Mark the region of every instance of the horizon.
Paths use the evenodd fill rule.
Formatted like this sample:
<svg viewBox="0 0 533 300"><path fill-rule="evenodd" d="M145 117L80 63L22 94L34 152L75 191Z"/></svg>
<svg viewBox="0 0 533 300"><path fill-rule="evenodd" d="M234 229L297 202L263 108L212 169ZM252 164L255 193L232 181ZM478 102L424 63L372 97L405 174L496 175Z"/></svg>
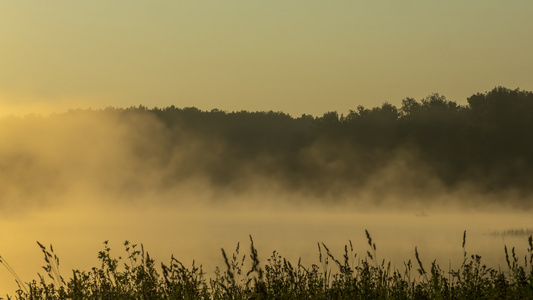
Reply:
<svg viewBox="0 0 533 300"><path fill-rule="evenodd" d="M486 94L498 88L508 89L507 90L531 93L532 91L526 90L519 87L515 88L509 88L501 85L497 85L490 90L484 91L479 91L472 93L462 101L457 101L449 99L443 94L436 92L427 95L419 99L411 97L406 97L396 102L385 101L375 106L364 106L356 103L346 111L341 112L337 111L326 111L316 115L303 113L297 115L283 111L269 110L248 110L242 109L230 110L226 110L216 107L204 109L194 106L178 106L174 104L169 104L163 107L155 105L149 106L142 103L134 105L124 106L103 105L99 107L87 106L70 107L50 106L46 107L38 106L33 107L29 105L22 105L18 107L15 105L10 108L5 107L0 114L0 118L10 117L41 116L48 116L56 114L61 114L78 110L97 111L109 109L127 109L143 107L150 110L159 109L164 109L173 107L180 109L194 108L204 112L220 111L228 114L242 112L257 113L268 112L281 113L289 116L293 118L297 118L301 116L311 116L317 118L331 112L335 112L341 115L345 115L361 106L368 109L379 107L385 104L390 104L397 108L401 107L401 101L408 99L412 99L419 101L426 99L434 95L442 96L448 101L452 102L464 107L469 107L467 99L478 94Z"/></svg>

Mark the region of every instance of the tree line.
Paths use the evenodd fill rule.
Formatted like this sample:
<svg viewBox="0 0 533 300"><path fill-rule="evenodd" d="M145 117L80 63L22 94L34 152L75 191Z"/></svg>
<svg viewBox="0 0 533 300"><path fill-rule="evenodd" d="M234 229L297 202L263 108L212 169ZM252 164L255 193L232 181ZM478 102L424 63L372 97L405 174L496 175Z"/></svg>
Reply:
<svg viewBox="0 0 533 300"><path fill-rule="evenodd" d="M368 108L361 106L345 115L340 115L336 112L328 112L319 117L308 115L294 117L282 112L228 112L219 110L203 111L193 107L179 108L174 106L150 109L142 105L123 110L122 113L139 112L153 115L171 131L187 132L189 135L223 143L227 146L218 154L218 158L203 167L214 185L227 185L245 174L243 170L252 168L255 172L277 180L286 187L302 189L319 193L333 191L329 187L357 189L364 188L369 179L376 180L376 173L393 158L402 159L402 155L409 157L408 163L414 163L413 169L421 166L447 189L453 189L466 183L472 184L485 191L512 189L528 194L533 186L533 92L497 87L490 91L469 96L467 105L460 105L439 94L433 94L419 101L412 98L403 99L399 108L387 102L378 107ZM184 139L176 137L176 143L182 143ZM417 186L417 179L407 183Z"/></svg>
<svg viewBox="0 0 533 300"><path fill-rule="evenodd" d="M6 142L1 153L0 175L14 186L15 194L30 190L41 196L54 185L60 190L67 179L77 182L71 186L87 184L96 185L99 190L120 191L126 198L147 191L170 191L179 186L191 187L196 178L218 196L265 190L276 190L321 199L359 198L364 194L379 199L392 195L405 199L430 199L436 194L465 190L471 193L497 195L510 192L522 204L528 204L533 187L533 92L497 87L490 91L470 96L466 105L460 105L436 93L420 100L405 98L399 107L387 103L371 108L359 106L345 115L330 111L318 117L307 115L294 117L282 112L223 111L216 109L205 111L192 107L180 108L173 106L163 108L140 106L99 110L75 110L48 117L30 117L18 120L2 119Z"/></svg>

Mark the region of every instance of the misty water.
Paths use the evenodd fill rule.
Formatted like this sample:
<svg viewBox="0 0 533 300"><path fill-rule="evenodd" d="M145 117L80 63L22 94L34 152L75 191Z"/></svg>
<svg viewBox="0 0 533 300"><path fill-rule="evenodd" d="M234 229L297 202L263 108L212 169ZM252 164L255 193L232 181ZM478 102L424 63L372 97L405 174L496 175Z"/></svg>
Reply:
<svg viewBox="0 0 533 300"><path fill-rule="evenodd" d="M527 236L496 236L491 233L512 229L530 228L532 215L525 213L440 213L436 211L425 212L426 216L418 216L420 212L405 212L389 213L385 211L357 212L352 209L330 211L326 208L309 210L300 208L277 210L243 210L236 206L231 209L200 207L158 206L122 207L106 202L96 205L67 205L51 210L37 211L2 220L1 229L2 242L1 254L25 282L37 278L37 272L43 273L44 260L36 240L46 245L52 243L60 261L60 269L64 277L69 277L73 268L86 270L99 265L96 254L103 249L103 241L109 240L112 255L125 257L123 243L126 239L133 243L143 244L145 248L157 262L168 263L171 254L187 266L202 264L208 276L213 275L215 266L225 269L220 248L232 253L239 241L241 254L249 254L249 235L253 236L261 261L266 262L274 250L294 263L301 257L303 266L319 265L317 241L325 243L334 254L341 258L346 244L351 240L359 257L364 257L369 249L364 230L368 229L377 247L377 259L389 261L398 269L404 270L403 262L414 259L414 247L417 246L422 260L428 267L435 258L443 269L459 266L463 259L462 244L463 230L467 231L466 249L468 253L481 255L483 262L492 267L506 269L504 246L516 247L519 258L523 256L527 248ZM1 293L12 292L16 289L14 279L5 269L0 272Z"/></svg>
<svg viewBox="0 0 533 300"><path fill-rule="evenodd" d="M490 233L532 228L531 214L527 209L528 198L512 192L484 194L476 192L475 185L465 180L451 190L432 176L430 167L418 163L419 152L400 149L375 154L355 150L342 143L334 144L309 140L296 133L279 139L278 133L286 133L286 124L266 123L256 128L277 128L257 136L228 121L227 132L212 134L212 129L220 126L215 122L191 123L187 130L177 125L169 125L143 111L111 111L73 112L48 118L35 116L2 119L0 129L0 238L0 254L25 282L36 279L44 264L43 256L35 241L52 246L60 259L61 274L69 279L72 269L88 270L100 264L96 257L107 239L114 257L125 257L124 240L142 245L158 263L168 263L172 254L189 268L193 261L202 265L207 277L212 276L216 266L224 269L221 247L231 254L239 242L241 254L249 255L249 234L253 237L261 261L265 263L274 250L296 264L300 257L304 266L319 265L317 242L326 244L335 256L341 258L346 244L351 240L359 259L364 257L369 249L365 234L367 228L376 244L378 260L385 259L402 272L405 260L414 260L415 245L427 267L435 258L443 270L461 265L463 257L462 243L463 231L467 231L467 253L482 255L482 262L492 267L506 269L504 246L515 247L520 259L526 253L528 236L495 235ZM0 294L13 293L16 289L15 279L4 268L0 273ZM310 120L290 120L285 116L271 115L276 120L295 122L295 130ZM351 185L363 182L355 190Z"/></svg>

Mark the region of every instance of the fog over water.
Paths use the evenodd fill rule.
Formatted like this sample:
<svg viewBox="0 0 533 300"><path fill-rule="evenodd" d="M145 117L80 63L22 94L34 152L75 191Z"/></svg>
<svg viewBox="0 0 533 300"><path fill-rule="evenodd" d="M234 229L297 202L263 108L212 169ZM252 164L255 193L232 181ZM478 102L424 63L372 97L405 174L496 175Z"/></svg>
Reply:
<svg viewBox="0 0 533 300"><path fill-rule="evenodd" d="M466 182L454 191L445 190L416 159L416 153L397 151L366 184L366 189L351 190L342 186L335 186L336 178L328 178L323 193L311 193L280 181L282 174L260 172L258 165L269 167L271 157L265 155L255 158L262 163L243 161L236 169L210 168L216 166L234 167L220 162L232 146L228 142L194 135L179 128L168 129L163 122L148 113L105 111L81 111L47 117L33 116L3 118L0 122L0 226L0 254L25 282L36 278L45 262L35 241L53 245L64 277L69 277L71 268L86 270L99 265L97 254L108 239L114 256L124 256L123 241L142 244L158 262L168 262L172 254L188 267L193 259L211 275L215 266L224 267L220 247L231 253L239 241L242 253L249 255L249 235L253 236L261 261L265 262L274 249L295 263L300 256L304 265L318 263L317 242L323 242L339 257L350 239L362 258L368 248L364 229L368 229L377 246L378 259L391 260L402 271L404 261L414 258L414 246L418 247L422 260L428 267L434 258L444 267L460 264L463 253L461 247L463 231L467 230L467 252L480 254L488 265L505 268L504 244L516 247L520 258L527 248L527 237L492 236L490 232L533 227L531 213L524 209L514 210L513 191L481 195ZM321 162L322 148L310 146L302 156L316 164L328 164L328 168L341 168L325 160ZM17 285L5 268L0 273L0 293L13 292ZM416 189L408 183L417 180ZM235 162L241 158L235 153Z"/></svg>

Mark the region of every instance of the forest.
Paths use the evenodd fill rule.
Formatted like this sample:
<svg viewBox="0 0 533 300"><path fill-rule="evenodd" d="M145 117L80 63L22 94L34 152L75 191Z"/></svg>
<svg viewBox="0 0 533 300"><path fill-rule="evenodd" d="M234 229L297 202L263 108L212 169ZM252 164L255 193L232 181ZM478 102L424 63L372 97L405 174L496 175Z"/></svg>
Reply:
<svg viewBox="0 0 533 300"><path fill-rule="evenodd" d="M259 186L293 192L311 197L329 199L357 195L363 191L377 198L389 192L403 196L424 197L436 192L445 193L463 190L480 194L512 194L520 206L530 207L528 199L533 188L533 92L496 86L492 91L474 94L467 99L468 105L459 105L436 93L420 100L409 98L402 100L400 108L385 102L380 107L367 108L359 106L345 115L330 111L318 117L307 115L293 117L282 112L252 112L246 111L228 112L216 109L206 112L193 107L148 108L142 105L128 108L109 108L101 110L76 110L37 119L43 124L64 119L102 118L105 114L118 120L110 125L129 133L119 138L127 145L128 156L136 159L126 161L128 168L143 176L122 180L113 187L140 193L144 189L166 189L194 178L201 178L220 194L240 193ZM28 166L32 160L24 159L24 152L12 152L8 163L4 160L1 173L7 178L16 164ZM54 172L49 172L43 185L53 183ZM96 135L92 145L99 143ZM144 180L150 177L158 177L150 181ZM154 171L165 169L164 173Z"/></svg>
<svg viewBox="0 0 533 300"><path fill-rule="evenodd" d="M525 195L530 193L533 185L533 92L497 87L488 92L475 94L468 98L468 105L462 106L438 94L433 94L419 101L412 98L405 98L399 108L385 102L381 107L366 108L361 105L344 116L330 111L319 117L305 115L295 118L281 112L226 112L218 110L201 111L193 107L181 109L174 107L148 109L142 106L129 109L153 114L169 128L178 128L193 135L213 140L220 140L230 145L216 162L205 167L214 184L223 185L231 184L251 163L255 171L277 179L291 188L310 190L315 193L336 192L327 188L333 186L365 187L365 183L391 159L402 153L419 165L423 165L448 189L453 189L467 182L484 191L494 191L508 189L518 190ZM310 155L310 148L320 149L318 154Z"/></svg>

